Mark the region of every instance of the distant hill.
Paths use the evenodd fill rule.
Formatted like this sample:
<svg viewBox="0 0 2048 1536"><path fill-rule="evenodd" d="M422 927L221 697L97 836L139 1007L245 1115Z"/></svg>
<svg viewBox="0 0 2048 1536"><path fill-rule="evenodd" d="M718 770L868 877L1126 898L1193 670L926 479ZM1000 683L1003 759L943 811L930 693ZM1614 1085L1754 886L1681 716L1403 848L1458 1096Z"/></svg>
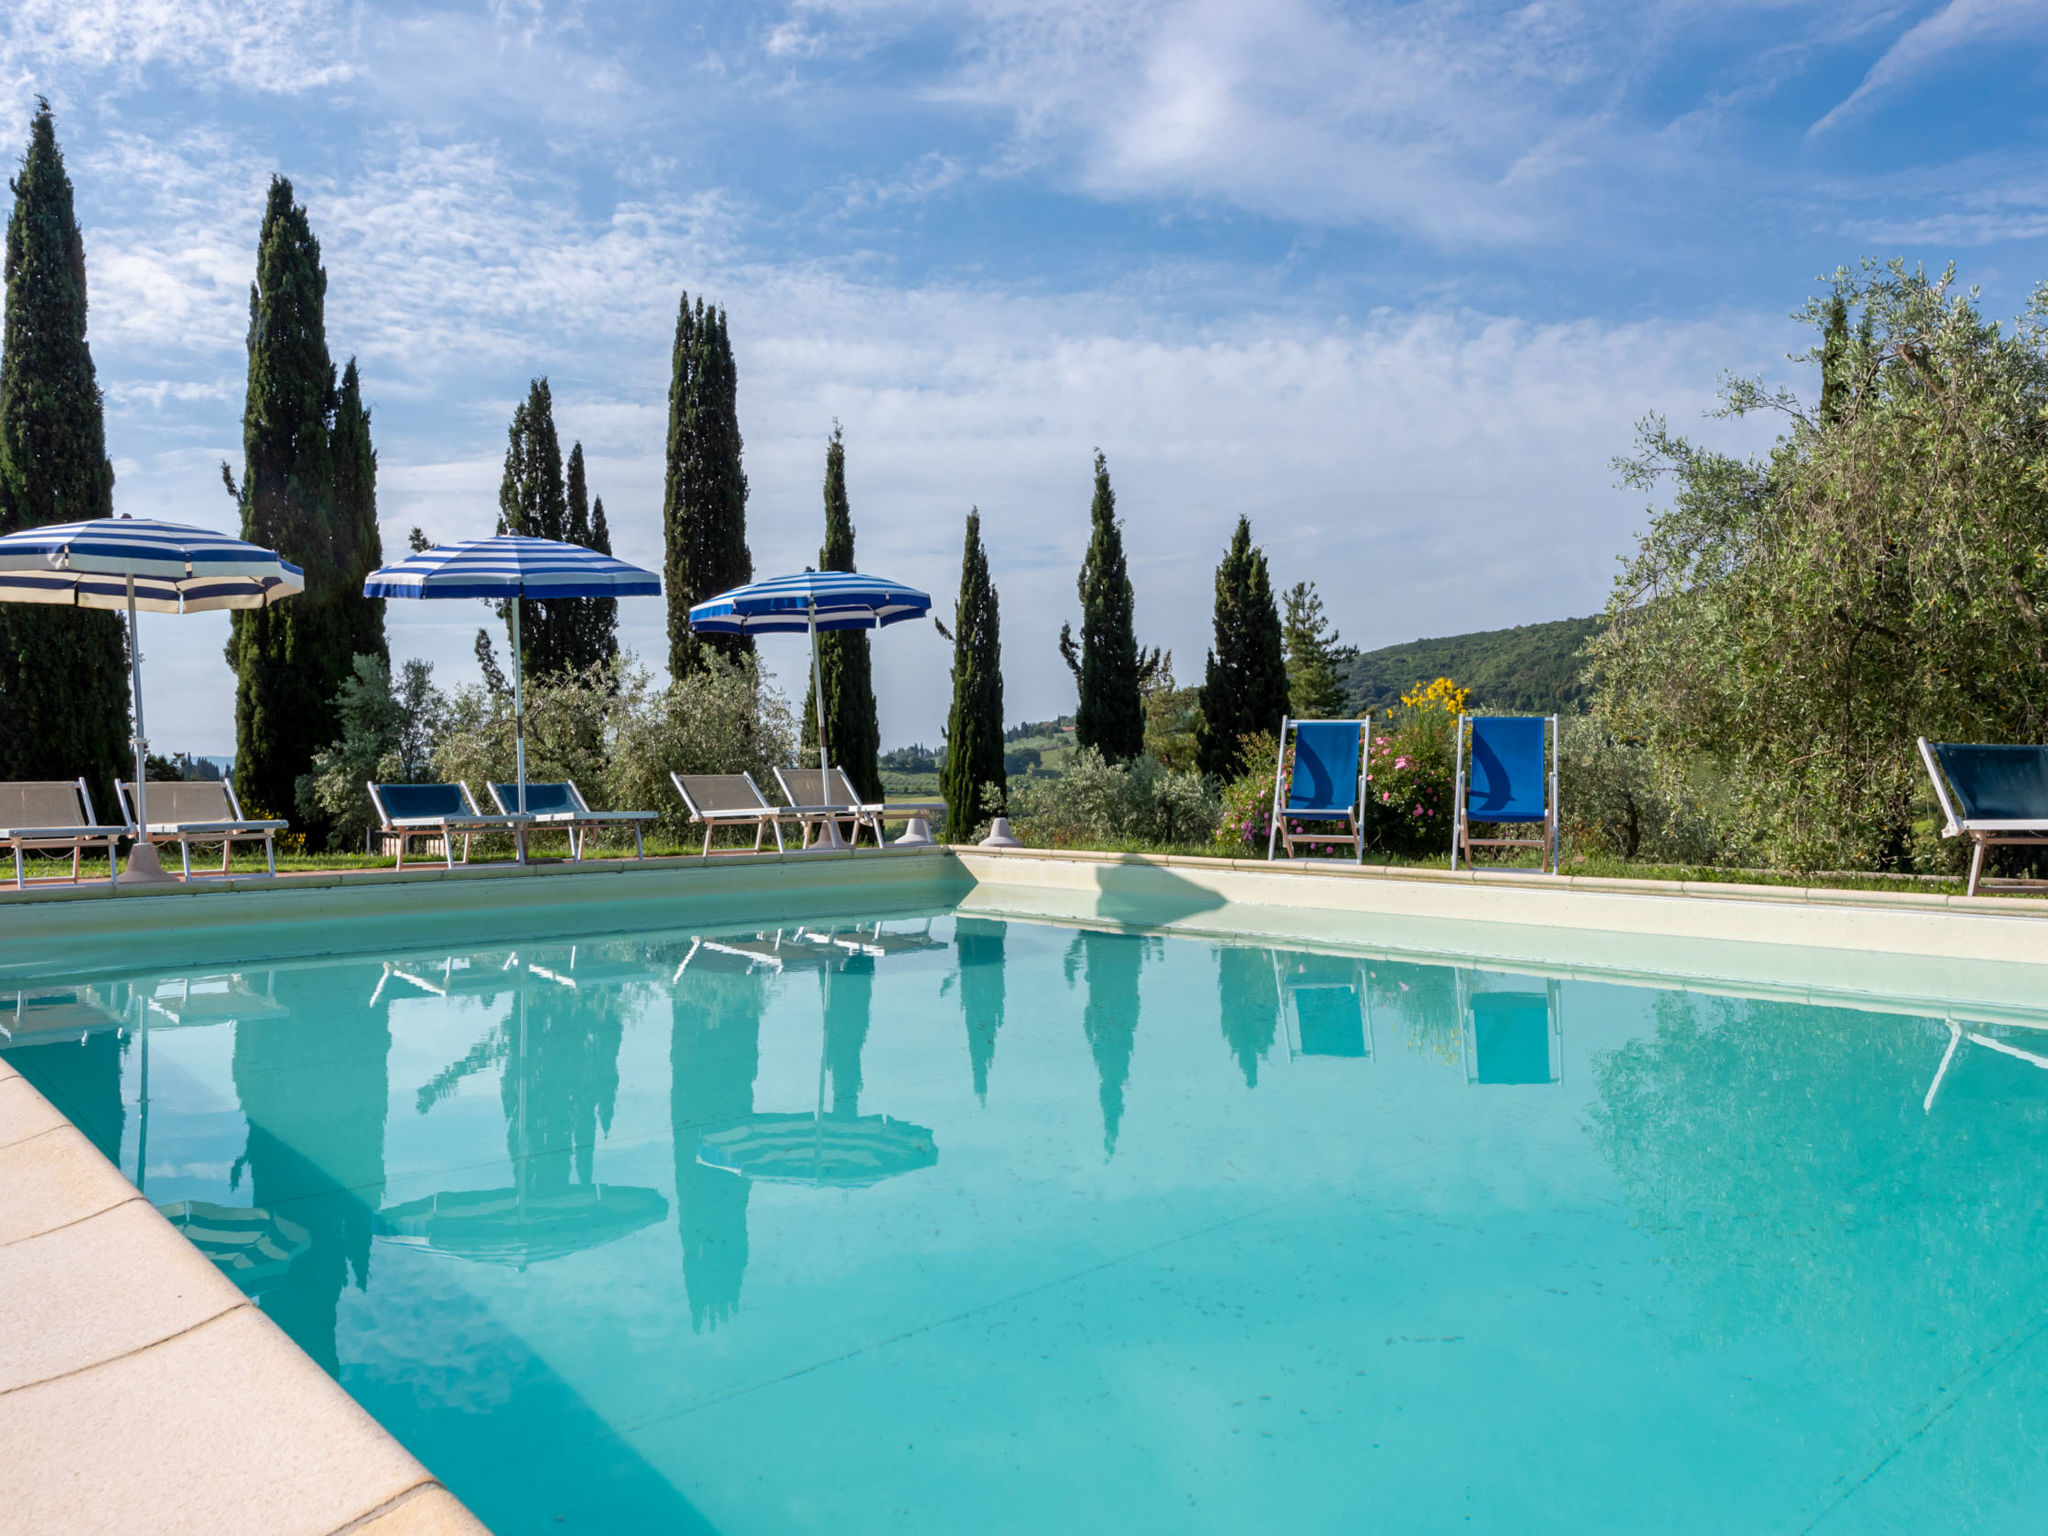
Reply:
<svg viewBox="0 0 2048 1536"><path fill-rule="evenodd" d="M1582 705L1587 691L1578 678L1585 662L1578 654L1588 639L1604 625L1604 618L1592 617L1561 620L1499 630L1415 641L1358 654L1345 679L1355 713L1383 713L1418 683L1444 676L1471 690L1472 706L1510 710L1568 711Z"/></svg>

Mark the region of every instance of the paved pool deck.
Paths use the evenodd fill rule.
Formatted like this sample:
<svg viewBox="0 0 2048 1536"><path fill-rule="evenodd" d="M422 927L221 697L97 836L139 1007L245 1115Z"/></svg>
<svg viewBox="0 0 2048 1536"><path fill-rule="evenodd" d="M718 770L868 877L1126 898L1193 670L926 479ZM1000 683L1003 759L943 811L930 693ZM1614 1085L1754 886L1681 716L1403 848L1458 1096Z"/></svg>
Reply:
<svg viewBox="0 0 2048 1536"><path fill-rule="evenodd" d="M893 847L884 850L440 867L222 879L122 890L83 884L0 891L0 1027L15 986L54 975L244 955L257 929L267 959L406 945L421 915L487 943L496 932L596 933L654 926L731 926L793 914L947 908L1070 923L1155 927L1234 942L1322 943L1612 977L1707 978L1717 987L1975 1009L2038 1008L2048 997L2048 904L2009 898L1544 876L1531 871L1446 871L1121 854ZM0 1345L0 1527L10 1533L184 1532L412 1536L482 1532L475 1518L168 1222L100 1152L12 1068L0 1059L0 1288L10 1312Z"/></svg>

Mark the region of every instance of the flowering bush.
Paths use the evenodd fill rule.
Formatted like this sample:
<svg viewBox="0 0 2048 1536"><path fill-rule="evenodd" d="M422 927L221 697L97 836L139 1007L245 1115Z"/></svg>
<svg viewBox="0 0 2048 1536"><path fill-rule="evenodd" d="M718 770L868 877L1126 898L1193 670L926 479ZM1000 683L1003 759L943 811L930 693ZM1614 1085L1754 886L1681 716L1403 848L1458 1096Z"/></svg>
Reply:
<svg viewBox="0 0 2048 1536"><path fill-rule="evenodd" d="M1469 691L1442 677L1409 690L1385 732L1375 732L1368 757L1369 770L1367 830L1370 844L1388 853L1411 858L1448 851L1453 809L1455 722L1466 705Z"/></svg>
<svg viewBox="0 0 2048 1536"><path fill-rule="evenodd" d="M1271 810L1274 792L1273 760L1277 741L1272 732L1261 732L1241 737L1241 754L1247 770L1221 788L1221 808L1212 842L1217 852L1231 856L1266 853L1271 829Z"/></svg>

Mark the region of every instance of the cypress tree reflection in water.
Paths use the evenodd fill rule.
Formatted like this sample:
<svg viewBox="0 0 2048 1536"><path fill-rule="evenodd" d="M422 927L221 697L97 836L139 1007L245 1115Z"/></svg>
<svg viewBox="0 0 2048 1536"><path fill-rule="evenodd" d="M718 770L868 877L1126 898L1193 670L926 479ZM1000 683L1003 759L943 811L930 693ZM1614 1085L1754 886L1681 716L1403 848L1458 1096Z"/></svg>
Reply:
<svg viewBox="0 0 2048 1536"><path fill-rule="evenodd" d="M836 964L827 964L819 970L823 999L824 1059L831 1086L831 1114L837 1118L858 1118L858 1101L862 1083L861 1058L870 1027L875 959L867 954L853 954Z"/></svg>
<svg viewBox="0 0 2048 1536"><path fill-rule="evenodd" d="M989 1072L1006 1009L1005 956L1006 923L998 920L962 916L955 919L954 936L962 1014L967 1036L974 1091L979 1102L986 1103Z"/></svg>
<svg viewBox="0 0 2048 1536"><path fill-rule="evenodd" d="M337 1301L351 1274L359 1290L368 1288L372 1214L382 1202L390 1037L388 1000L336 1009L332 1001L338 990L368 999L381 979L379 967L330 966L312 970L278 970L262 978L260 990L278 1011L235 1022L232 1077L249 1133L245 1153L235 1169L235 1183L246 1168L253 1205L281 1214L308 1231L310 1246L257 1302L331 1375L339 1375L335 1330Z"/></svg>
<svg viewBox="0 0 2048 1536"><path fill-rule="evenodd" d="M1140 1007L1140 978L1149 940L1141 935L1085 930L1075 935L1064 959L1064 972L1070 988L1078 975L1085 977L1087 996L1083 1011L1083 1029L1097 1068L1106 1160L1113 1156L1124 1108L1124 1091L1129 1078Z"/></svg>
<svg viewBox="0 0 2048 1536"><path fill-rule="evenodd" d="M685 1286L694 1329L715 1328L736 1311L748 1258L747 1211L751 1181L698 1162L698 1140L705 1130L752 1115L760 1054L760 1023L776 972L738 955L701 951L692 956L673 993L671 1049L671 1126Z"/></svg>
<svg viewBox="0 0 2048 1536"><path fill-rule="evenodd" d="M119 1029L109 1027L10 1047L4 1058L73 1123L111 1163L121 1167L125 1116L121 1080L127 1041Z"/></svg>
<svg viewBox="0 0 2048 1536"><path fill-rule="evenodd" d="M1278 1025L1280 1001L1274 970L1274 958L1269 950L1227 945L1217 950L1220 1020L1222 1033L1241 1069L1248 1088L1257 1086L1259 1064L1273 1048Z"/></svg>

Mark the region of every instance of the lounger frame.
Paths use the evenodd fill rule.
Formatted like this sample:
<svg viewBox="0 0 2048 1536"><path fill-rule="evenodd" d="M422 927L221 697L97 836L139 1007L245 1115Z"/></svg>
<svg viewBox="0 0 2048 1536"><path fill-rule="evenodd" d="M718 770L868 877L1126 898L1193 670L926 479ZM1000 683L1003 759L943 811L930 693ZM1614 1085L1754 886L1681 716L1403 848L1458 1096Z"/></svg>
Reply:
<svg viewBox="0 0 2048 1536"><path fill-rule="evenodd" d="M1996 846L2048 847L2048 820L1970 819L1960 814L1929 739L1920 737L1917 744L1945 819L1942 838L1968 837L1974 843L1965 894L1977 895L1988 848ZM2048 882L2025 879L1994 879L1988 883L2003 889L2037 889L2048 887Z"/></svg>
<svg viewBox="0 0 2048 1536"><path fill-rule="evenodd" d="M1357 721L1296 718L1283 715L1276 758L1276 775L1270 817L1268 859L1273 860L1278 845L1284 843L1290 858L1297 857L1296 844L1351 845L1355 863L1362 864L1365 838L1363 824L1370 783L1370 751L1372 716L1368 714ZM1288 811L1285 806L1291 778L1287 771L1287 750L1290 731L1304 724L1361 724L1359 759L1352 806L1346 811ZM1342 823L1346 829L1340 832L1294 831L1288 826L1289 821Z"/></svg>
<svg viewBox="0 0 2048 1536"><path fill-rule="evenodd" d="M24 851L71 850L73 862L72 881L80 882L82 853L87 844L104 843L109 861L108 884L112 887L118 884L118 839L129 834L126 826L98 826L86 781L81 777L66 786L75 789L84 818L81 824L0 828L0 844L12 849L16 889L25 889ZM53 787L66 785L66 781L31 781Z"/></svg>
<svg viewBox="0 0 2048 1536"><path fill-rule="evenodd" d="M773 830L778 852L786 851L780 824L787 811L770 804L749 772L732 775L682 775L672 770L669 777L690 813L690 819L706 826L702 856L710 857L712 836L719 827L754 825L756 836L752 851L760 853L767 830ZM699 805L686 786L685 778L718 778L743 780L759 803L756 807L705 808Z"/></svg>
<svg viewBox="0 0 2048 1536"><path fill-rule="evenodd" d="M877 847L883 846L883 820L887 805L860 801L843 767L834 766L828 772L846 792L843 798L835 798L828 793L811 802L803 799L793 790L786 775L797 773L818 773L817 769L799 767L787 769L778 766L773 770L778 786L788 804L784 814L798 822L802 830L802 848L810 848L814 837L828 821L836 825L850 821L853 828L846 844L848 848L857 848L862 827L868 828ZM821 786L829 792L833 786L829 777Z"/></svg>
<svg viewBox="0 0 2048 1536"><path fill-rule="evenodd" d="M658 813L650 811L593 812L574 781L558 781L571 805L568 811L528 811L531 821L530 833L551 830L563 830L568 834L572 862L581 862L589 831L629 825L635 838L635 859L644 859L643 826L657 818ZM516 787L489 780L487 790L501 814L518 814L514 805L507 804L505 790L512 790L516 799ZM527 787L529 798L537 786L529 781Z"/></svg>
<svg viewBox="0 0 2048 1536"><path fill-rule="evenodd" d="M230 814L228 818L193 822L153 821L138 831L130 781L117 781L116 788L120 811L132 834L159 845L175 842L180 846L183 877L192 879L191 844L219 841L223 848L219 875L229 875L232 846L237 842L263 842L268 874L276 876L274 842L276 832L289 829L288 821L277 819L256 819L245 817L231 782L224 779L218 782Z"/></svg>
<svg viewBox="0 0 2048 1536"><path fill-rule="evenodd" d="M463 845L462 863L469 863L472 838L488 833L511 830L515 835L518 863L526 863L526 831L534 818L517 814L488 815L482 812L467 784L456 780L452 787L458 789L469 810L468 814L392 816L384 803L382 789L412 786L367 784L383 835L398 837L396 868L403 869L409 843L416 837L443 838L446 867L453 869L456 862L453 854L454 838L460 835Z"/></svg>
<svg viewBox="0 0 2048 1536"><path fill-rule="evenodd" d="M1461 849L1468 869L1473 867L1472 850L1476 848L1534 847L1545 854L1544 871L1558 873L1559 799L1559 753L1561 733L1557 714L1541 717L1546 723L1549 751L1542 838L1512 837L1471 838L1467 801L1466 741L1469 722L1476 718L1532 718L1525 716L1501 716L1475 717L1461 712L1456 727L1451 869L1458 870ZM1539 825L1532 822L1507 824Z"/></svg>

